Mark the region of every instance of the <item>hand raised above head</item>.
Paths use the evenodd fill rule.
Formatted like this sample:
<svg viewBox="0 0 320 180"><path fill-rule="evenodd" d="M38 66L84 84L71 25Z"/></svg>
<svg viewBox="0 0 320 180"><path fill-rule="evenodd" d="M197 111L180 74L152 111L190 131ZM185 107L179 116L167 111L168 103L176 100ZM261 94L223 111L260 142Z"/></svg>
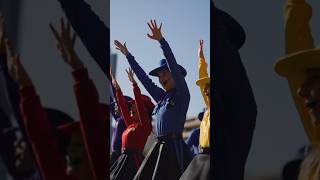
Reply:
<svg viewBox="0 0 320 180"><path fill-rule="evenodd" d="M5 39L5 44L7 59L8 70L11 77L18 85L20 89L23 89L25 87L32 86L32 82L20 61L20 57L19 56L14 50L8 40L9 39Z"/></svg>
<svg viewBox="0 0 320 180"><path fill-rule="evenodd" d="M114 45L115 45L117 50L118 50L123 54L126 56L127 56L129 52L126 46L126 41L123 45L120 41L116 40L114 41Z"/></svg>
<svg viewBox="0 0 320 180"><path fill-rule="evenodd" d="M159 29L155 20L149 20L151 21L147 23L152 33L153 34L149 34L148 32L147 36L151 39L158 40L158 41L162 39L163 37L161 32L162 24L162 22L159 27Z"/></svg>
<svg viewBox="0 0 320 180"><path fill-rule="evenodd" d="M130 68L126 69L127 74L129 79L132 84L136 84L136 82L134 78L134 74L133 70L129 67Z"/></svg>
<svg viewBox="0 0 320 180"><path fill-rule="evenodd" d="M50 28L54 36L58 42L57 45L58 50L59 50L61 55L65 62L73 67L73 69L77 69L83 67L83 65L79 58L78 57L74 49L76 38L76 33L73 33L73 35L71 35L71 27L70 23L66 23L68 24L66 25L63 18L61 18L60 25L61 25L60 32L60 34L50 23Z"/></svg>
<svg viewBox="0 0 320 180"><path fill-rule="evenodd" d="M203 40L200 40L200 46L199 44L198 54L199 58L204 58L203 47Z"/></svg>
<svg viewBox="0 0 320 180"><path fill-rule="evenodd" d="M112 72L111 66L110 68L110 75L112 84L115 89L120 89L120 87Z"/></svg>

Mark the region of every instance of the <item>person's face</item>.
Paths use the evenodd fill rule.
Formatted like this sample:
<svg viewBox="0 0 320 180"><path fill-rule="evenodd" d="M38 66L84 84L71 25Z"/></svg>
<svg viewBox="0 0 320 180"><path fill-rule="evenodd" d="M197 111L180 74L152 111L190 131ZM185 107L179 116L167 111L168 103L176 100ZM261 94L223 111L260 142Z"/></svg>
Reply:
<svg viewBox="0 0 320 180"><path fill-rule="evenodd" d="M78 132L73 133L71 137L69 146L68 147L68 159L67 174L77 178L80 179L90 179L91 173L88 159L86 151L84 145L82 137L80 131L76 131Z"/></svg>
<svg viewBox="0 0 320 180"><path fill-rule="evenodd" d="M172 79L172 74L167 70L163 69L159 71L158 74L159 81L162 86L166 91L170 91L171 90L175 87L175 83L173 77Z"/></svg>
<svg viewBox="0 0 320 180"><path fill-rule="evenodd" d="M320 126L320 76L319 77L315 78L310 78L306 79L300 88L298 92L301 97L304 98L306 108L307 107L308 108L310 116L312 120L314 126ZM320 71L319 70L319 75L320 75Z"/></svg>
<svg viewBox="0 0 320 180"><path fill-rule="evenodd" d="M203 91L204 95L210 97L210 84L208 83L206 84L205 85Z"/></svg>
<svg viewBox="0 0 320 180"><path fill-rule="evenodd" d="M31 171L33 168L34 167L32 155L31 155L29 147L27 147L27 143L21 138L17 138L15 142L14 141L15 151L15 165L18 171L22 171L26 172L27 171Z"/></svg>
<svg viewBox="0 0 320 180"><path fill-rule="evenodd" d="M136 121L138 118L138 114L135 104L131 104L130 107L130 111L129 109L130 113L130 117L134 118Z"/></svg>

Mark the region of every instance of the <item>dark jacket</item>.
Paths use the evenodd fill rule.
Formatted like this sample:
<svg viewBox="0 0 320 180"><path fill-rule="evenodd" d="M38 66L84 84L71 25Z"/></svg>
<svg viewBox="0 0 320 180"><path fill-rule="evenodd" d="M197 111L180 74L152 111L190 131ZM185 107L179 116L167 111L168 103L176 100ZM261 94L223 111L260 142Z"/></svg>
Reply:
<svg viewBox="0 0 320 180"><path fill-rule="evenodd" d="M214 118L212 133L214 138L213 151L213 179L218 180L240 180L244 179L245 165L252 141L257 113L257 109L253 93L244 67L241 61L239 50L245 41L245 33L241 26L228 14L216 8L211 4L213 20L213 45L214 49L213 58L213 68L214 86L212 86L214 102L213 104Z"/></svg>

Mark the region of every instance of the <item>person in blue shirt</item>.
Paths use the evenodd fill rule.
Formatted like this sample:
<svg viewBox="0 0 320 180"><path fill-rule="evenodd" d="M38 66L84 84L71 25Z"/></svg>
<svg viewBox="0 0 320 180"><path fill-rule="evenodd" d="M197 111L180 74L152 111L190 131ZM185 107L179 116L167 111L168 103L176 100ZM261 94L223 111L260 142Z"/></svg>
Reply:
<svg viewBox="0 0 320 180"><path fill-rule="evenodd" d="M151 71L149 75L158 77L162 88L155 85L128 50L126 45L116 40L114 42L117 49L125 55L131 67L147 91L157 103L153 113L153 117L156 121L156 129L157 141L151 148L139 169L134 179L137 180L160 180L167 179L173 180L178 179L189 164L192 158L192 155L188 147L182 139L182 133L184 128L184 124L186 120L186 115L189 105L190 99L190 95L188 87L184 77L186 76L187 72L182 66L178 64L168 43L162 35L161 31L162 25L158 26L155 20L151 20L148 25L152 33L147 35L150 39L158 41L160 44L166 59L160 60L160 66Z"/></svg>
<svg viewBox="0 0 320 180"><path fill-rule="evenodd" d="M199 152L199 140L200 132L200 128L195 128L195 130L194 128L190 134L189 138L186 140L186 144L190 147L191 151L193 154L193 156L197 155ZM202 121L203 115L204 115L204 111L198 114L198 120L201 121Z"/></svg>

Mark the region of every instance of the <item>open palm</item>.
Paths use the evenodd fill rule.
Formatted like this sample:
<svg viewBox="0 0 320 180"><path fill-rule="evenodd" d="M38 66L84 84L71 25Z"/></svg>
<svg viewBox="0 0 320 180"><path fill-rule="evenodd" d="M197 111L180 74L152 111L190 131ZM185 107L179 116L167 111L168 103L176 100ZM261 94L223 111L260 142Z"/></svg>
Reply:
<svg viewBox="0 0 320 180"><path fill-rule="evenodd" d="M151 20L149 21L151 22L147 23L152 33L153 34L149 34L148 32L147 36L152 39L160 41L158 40L161 40L163 37L161 31L162 26L162 22L159 27L159 29L155 20Z"/></svg>

